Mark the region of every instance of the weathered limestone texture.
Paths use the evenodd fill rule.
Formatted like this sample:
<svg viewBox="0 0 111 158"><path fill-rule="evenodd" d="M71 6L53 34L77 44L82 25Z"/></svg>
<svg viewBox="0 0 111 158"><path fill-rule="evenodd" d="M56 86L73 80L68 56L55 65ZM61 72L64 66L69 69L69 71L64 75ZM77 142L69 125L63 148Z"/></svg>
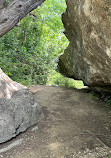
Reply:
<svg viewBox="0 0 111 158"><path fill-rule="evenodd" d="M26 129L35 124L43 117L43 115L41 107L36 103L26 87L21 85L20 84L13 81L6 75L5 75L1 69L0 70L0 143L7 141L16 136L21 132L25 131Z"/></svg>
<svg viewBox="0 0 111 158"><path fill-rule="evenodd" d="M65 29L65 34L69 40L70 42L68 47L65 51L65 52L60 58L58 66L61 73L68 77L72 77L71 78L83 80L85 84L91 87L99 88L101 89L110 91L111 89L111 0L66 0L67 5L67 9L62 18Z"/></svg>

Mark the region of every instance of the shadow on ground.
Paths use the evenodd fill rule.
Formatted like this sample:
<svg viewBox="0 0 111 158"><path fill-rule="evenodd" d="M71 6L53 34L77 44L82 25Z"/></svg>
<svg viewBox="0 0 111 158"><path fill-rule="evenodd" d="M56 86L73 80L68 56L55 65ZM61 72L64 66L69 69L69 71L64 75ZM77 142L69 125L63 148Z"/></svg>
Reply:
<svg viewBox="0 0 111 158"><path fill-rule="evenodd" d="M30 89L34 96L35 100L42 106L44 114L44 118L36 125L25 132L21 134L16 138L0 146L0 157L7 158L109 158L111 155L111 108L104 103L98 99L89 97L88 93L85 92L85 90L78 90L58 87L38 86L31 86Z"/></svg>

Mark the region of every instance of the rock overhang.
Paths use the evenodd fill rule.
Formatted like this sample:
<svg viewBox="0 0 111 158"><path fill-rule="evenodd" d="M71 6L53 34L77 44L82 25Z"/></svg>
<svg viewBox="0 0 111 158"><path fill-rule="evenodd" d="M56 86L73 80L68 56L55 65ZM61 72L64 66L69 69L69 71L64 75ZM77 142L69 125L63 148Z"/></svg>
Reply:
<svg viewBox="0 0 111 158"><path fill-rule="evenodd" d="M67 4L67 9L65 13L64 12L62 18L65 29L65 34L67 38L68 38L70 42L63 55L61 56L60 57L58 65L59 69L61 73L68 77L73 77L71 78L82 80L84 83L92 88L100 89L104 91L110 91L111 87L111 69L110 71L111 65L111 1L107 0L108 1L102 0L104 1L98 0L99 1L91 0L80 1L72 0L70 1L66 0Z"/></svg>

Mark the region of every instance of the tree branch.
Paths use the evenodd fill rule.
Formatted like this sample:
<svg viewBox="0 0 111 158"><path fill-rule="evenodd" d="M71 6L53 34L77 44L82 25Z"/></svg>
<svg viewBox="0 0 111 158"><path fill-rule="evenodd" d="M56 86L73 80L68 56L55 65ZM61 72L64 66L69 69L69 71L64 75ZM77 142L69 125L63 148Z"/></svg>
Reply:
<svg viewBox="0 0 111 158"><path fill-rule="evenodd" d="M13 0L9 3L6 3L5 0L1 0L0 9L0 37L7 33L10 30L23 18L29 13L33 10L35 9L42 4L45 0Z"/></svg>

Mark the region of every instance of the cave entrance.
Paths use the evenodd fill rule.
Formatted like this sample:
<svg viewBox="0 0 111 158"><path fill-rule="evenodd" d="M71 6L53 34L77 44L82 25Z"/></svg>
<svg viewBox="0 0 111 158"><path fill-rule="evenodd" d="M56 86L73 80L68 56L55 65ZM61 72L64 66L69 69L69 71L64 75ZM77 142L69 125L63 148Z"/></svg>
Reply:
<svg viewBox="0 0 111 158"><path fill-rule="evenodd" d="M29 14L21 21L16 25L17 26L1 38L0 39L0 45L1 45L0 49L1 55L0 54L1 67L6 74L15 81L19 82L25 85L36 84L44 84L58 86L72 87L81 88L83 87L83 82L81 81L77 81L62 76L60 73L56 72L58 60L60 55L64 53L65 48L68 46L69 42L65 36L63 32L64 32L64 29L61 18L61 14L66 11L66 5L65 0L46 0L42 5L35 10Z"/></svg>

